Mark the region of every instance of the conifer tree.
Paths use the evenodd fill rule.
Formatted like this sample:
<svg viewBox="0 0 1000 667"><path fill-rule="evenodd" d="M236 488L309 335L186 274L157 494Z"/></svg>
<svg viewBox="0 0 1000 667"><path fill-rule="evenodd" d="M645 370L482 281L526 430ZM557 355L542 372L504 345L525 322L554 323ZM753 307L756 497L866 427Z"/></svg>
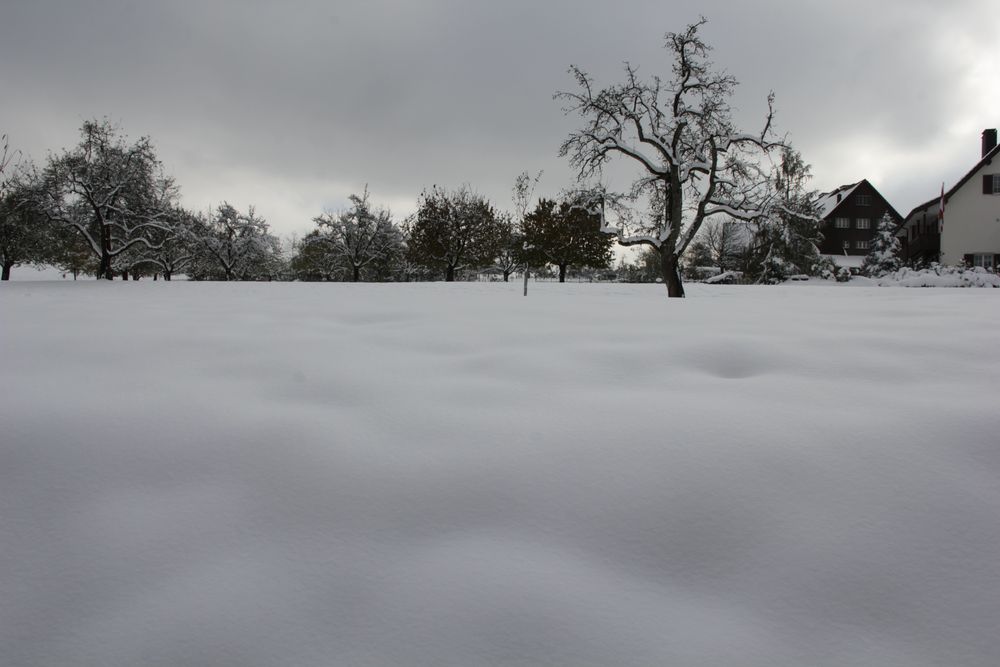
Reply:
<svg viewBox="0 0 1000 667"><path fill-rule="evenodd" d="M902 266L899 258L900 248L900 242L895 235L896 223L887 211L878 221L875 236L872 242L869 253L865 258L862 267L863 273L870 277L879 277L898 270Z"/></svg>

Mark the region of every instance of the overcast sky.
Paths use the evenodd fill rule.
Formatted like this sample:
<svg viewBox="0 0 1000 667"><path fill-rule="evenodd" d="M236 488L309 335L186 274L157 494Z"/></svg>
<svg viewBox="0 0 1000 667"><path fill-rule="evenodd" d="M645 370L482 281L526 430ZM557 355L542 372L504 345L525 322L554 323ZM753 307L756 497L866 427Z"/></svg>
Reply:
<svg viewBox="0 0 1000 667"><path fill-rule="evenodd" d="M777 95L778 125L813 167L813 187L823 190L867 177L902 214L937 193L943 180L950 185L978 160L981 130L1000 125L1000 53L995 0L768 1L586 0L287 0L0 0L0 128L14 146L42 164L48 151L75 145L83 119L109 117L132 138L150 134L168 171L180 183L184 205L199 210L226 200L241 208L253 203L279 235L304 234L321 211L343 207L348 195L368 185L374 199L402 216L413 211L421 190L434 184L452 188L466 183L508 210L513 179L522 171L545 171L537 194L552 196L573 183L571 171L556 150L578 120L564 115L551 94L574 87L566 67L578 64L604 85L619 80L623 60L639 65L644 74L670 73L662 36L706 15L705 39L716 48L712 58L741 82L736 101L739 125L748 130L759 127L769 89Z"/></svg>

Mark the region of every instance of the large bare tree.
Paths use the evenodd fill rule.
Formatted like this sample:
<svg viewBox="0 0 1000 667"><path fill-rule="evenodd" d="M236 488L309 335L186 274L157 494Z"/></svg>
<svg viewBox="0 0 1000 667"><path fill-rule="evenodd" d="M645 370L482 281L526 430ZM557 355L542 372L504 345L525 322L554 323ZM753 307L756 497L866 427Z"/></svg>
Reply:
<svg viewBox="0 0 1000 667"><path fill-rule="evenodd" d="M75 148L50 158L43 175L43 185L39 190L38 206L48 219L78 233L99 263L98 278L112 279L114 259L136 247L156 248L148 233L153 230L169 233L173 231L169 218L177 196L177 189L172 180L164 175L149 138L143 137L131 144L107 121L86 121L81 128L81 143Z"/></svg>
<svg viewBox="0 0 1000 667"><path fill-rule="evenodd" d="M566 102L566 113L576 113L584 120L583 127L571 133L561 146L560 154L568 157L582 183L601 176L607 163L619 157L641 169L629 192L619 197L593 187L593 208L602 215L602 226L625 246L645 245L656 249L662 258L663 276L669 297L684 297L678 259L698 233L705 220L721 214L739 220L752 220L762 215L768 198L769 154L783 145L772 133L773 94L768 96L768 109L761 132L752 135L735 129L729 101L737 84L736 78L715 68L708 58L710 48L698 33L706 21L702 19L682 32L666 34L666 47L673 60L671 77L642 80L635 66L625 64L625 82L597 90L589 74L574 65L570 70L579 87L575 92L558 92L555 97ZM612 221L622 202L633 203L640 200L648 202L654 213L640 221L626 214Z"/></svg>

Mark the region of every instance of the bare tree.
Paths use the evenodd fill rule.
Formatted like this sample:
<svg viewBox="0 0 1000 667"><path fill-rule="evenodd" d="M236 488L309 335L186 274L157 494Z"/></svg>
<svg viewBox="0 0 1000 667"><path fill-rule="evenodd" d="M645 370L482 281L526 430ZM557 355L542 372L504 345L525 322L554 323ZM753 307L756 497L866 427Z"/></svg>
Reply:
<svg viewBox="0 0 1000 667"><path fill-rule="evenodd" d="M9 280L12 268L20 264L41 262L45 248L44 226L36 207L31 205L30 196L32 182L28 179L24 168L18 169L18 178L12 173L15 159L20 155L20 151L10 152L6 135L1 135L0 140L0 268L0 280Z"/></svg>
<svg viewBox="0 0 1000 667"><path fill-rule="evenodd" d="M650 81L641 80L635 67L626 63L624 82L597 91L590 76L574 65L570 70L578 85L577 92L557 92L556 98L566 101L566 112L579 114L585 125L565 139L559 153L568 157L582 182L599 175L613 158L623 158L642 169L627 197L614 197L597 188L591 206L602 215L602 227L625 246L643 245L655 248L661 255L664 281L670 297L684 297L678 259L692 241L706 219L723 214L739 220L751 220L761 215L766 204L768 173L761 160L783 144L772 137L773 94L768 96L768 110L760 134L741 133L733 126L729 101L737 84L735 77L715 69L708 59L710 48L701 38L698 30L707 22L703 18L682 32L666 34L666 46L673 59L672 76L666 81L654 76ZM628 215L612 225L607 214L621 211L615 204L644 198L659 210L653 221L633 223Z"/></svg>
<svg viewBox="0 0 1000 667"><path fill-rule="evenodd" d="M498 214L497 219L496 231L497 237L497 256L495 260L496 265L502 272L504 282L509 282L509 277L523 262L523 235L521 228L509 214Z"/></svg>
<svg viewBox="0 0 1000 667"><path fill-rule="evenodd" d="M5 195L9 180L9 169L12 161L18 153L18 151L11 153L9 149L8 135L4 134L0 136L0 199Z"/></svg>
<svg viewBox="0 0 1000 667"><path fill-rule="evenodd" d="M543 173L539 171L533 179L526 170L516 178L512 191L512 195L517 217L515 224L518 229L522 231L519 246L515 254L523 257L523 295L527 296L530 267L530 263L526 257L532 249L523 238L524 220L528 213L528 207Z"/></svg>
<svg viewBox="0 0 1000 667"><path fill-rule="evenodd" d="M170 281L174 275L183 271L195 257L197 246L196 236L193 232L197 229L199 222L195 214L180 207L175 207L168 218L171 223L171 232L160 229L150 230L150 235L156 244L154 248L146 250L130 267L134 272L137 268L152 269L154 276L161 273L165 281Z"/></svg>
<svg viewBox="0 0 1000 667"><path fill-rule="evenodd" d="M172 180L164 175L149 138L143 137L130 145L108 121L86 121L81 130L81 143L74 149L50 158L43 175L43 187L39 189L38 207L49 220L78 232L99 263L98 278L113 278L113 263L115 258L137 246L156 248L148 234L151 230L172 231L168 218L178 192Z"/></svg>
<svg viewBox="0 0 1000 667"><path fill-rule="evenodd" d="M389 265L401 256L403 249L402 234L393 222L389 209L372 207L367 186L362 195L350 195L351 208L339 214L325 213L314 219L319 231L315 236L307 237L306 242L326 245L336 261L342 262L347 266L353 282L358 282L365 267L374 264Z"/></svg>
<svg viewBox="0 0 1000 667"><path fill-rule="evenodd" d="M270 233L268 224L263 218L257 215L253 206L249 207L247 213L242 213L228 203L222 203L208 220L198 220L191 230L195 253L189 266L195 279L252 280L273 275L281 255L280 240Z"/></svg>
<svg viewBox="0 0 1000 667"><path fill-rule="evenodd" d="M698 238L703 243L715 265L724 270L734 269L739 263L741 254L746 246L749 233L745 226L731 219L718 219L716 220L709 220L704 223Z"/></svg>

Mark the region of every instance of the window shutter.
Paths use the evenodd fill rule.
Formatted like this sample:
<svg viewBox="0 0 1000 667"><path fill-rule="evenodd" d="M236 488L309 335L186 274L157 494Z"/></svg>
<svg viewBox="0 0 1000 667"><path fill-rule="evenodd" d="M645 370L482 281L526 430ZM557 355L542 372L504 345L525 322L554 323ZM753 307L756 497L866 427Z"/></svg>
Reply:
<svg viewBox="0 0 1000 667"><path fill-rule="evenodd" d="M964 254L963 256L963 260L965 264L967 267L971 267L973 263L973 254Z"/></svg>
<svg viewBox="0 0 1000 667"><path fill-rule="evenodd" d="M983 194L992 194L992 187L993 175L988 174L983 176Z"/></svg>

